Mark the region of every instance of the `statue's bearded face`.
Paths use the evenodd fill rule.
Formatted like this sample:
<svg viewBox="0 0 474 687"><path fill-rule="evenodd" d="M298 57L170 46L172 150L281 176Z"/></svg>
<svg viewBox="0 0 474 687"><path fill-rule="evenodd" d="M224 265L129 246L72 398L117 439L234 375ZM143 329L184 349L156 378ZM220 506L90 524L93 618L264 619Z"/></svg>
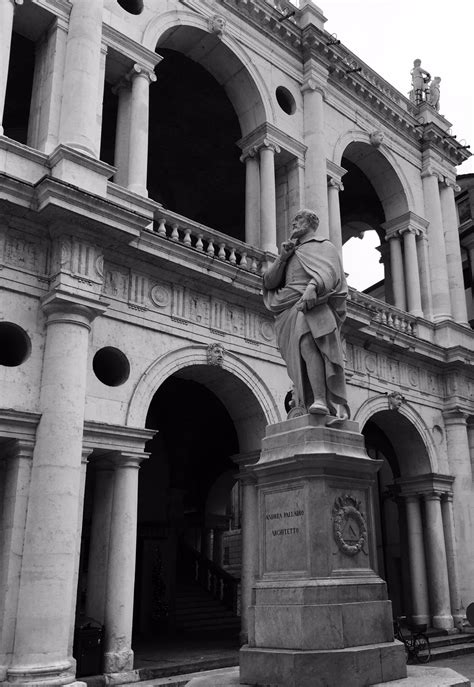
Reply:
<svg viewBox="0 0 474 687"><path fill-rule="evenodd" d="M293 239L301 238L307 234L311 229L310 223L305 215L296 215L292 222L290 238Z"/></svg>

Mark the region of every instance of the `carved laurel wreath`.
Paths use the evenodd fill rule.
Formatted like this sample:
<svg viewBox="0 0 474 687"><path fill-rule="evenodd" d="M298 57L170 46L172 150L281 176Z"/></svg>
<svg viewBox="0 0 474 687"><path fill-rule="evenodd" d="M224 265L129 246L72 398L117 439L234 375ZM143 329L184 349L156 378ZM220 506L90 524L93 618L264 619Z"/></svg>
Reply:
<svg viewBox="0 0 474 687"><path fill-rule="evenodd" d="M346 495L336 498L333 509L333 527L334 537L337 544L341 551L350 556L356 555L363 547L367 539L367 527L365 519L360 509L360 501L349 495ZM353 519L359 527L359 537L356 543L350 544L345 541L343 535L343 529L345 524L349 518Z"/></svg>

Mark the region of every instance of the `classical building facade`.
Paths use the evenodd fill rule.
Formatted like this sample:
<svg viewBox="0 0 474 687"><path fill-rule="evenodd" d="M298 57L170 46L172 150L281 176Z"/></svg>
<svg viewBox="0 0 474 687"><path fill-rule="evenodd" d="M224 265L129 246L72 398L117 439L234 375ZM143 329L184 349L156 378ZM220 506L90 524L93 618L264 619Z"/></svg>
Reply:
<svg viewBox="0 0 474 687"><path fill-rule="evenodd" d="M457 166L470 154L450 133L451 124L424 100L415 103L401 94L324 29L325 17L315 4L248 0L149 0L140 15L127 14L114 0L0 0L0 246L2 297L0 329L0 562L0 679L3 683L58 685L74 682L73 634L77 616L92 617L105 627L103 671L112 674L132 670L135 641L178 626L177 597L198 566L235 600L231 572L241 577L240 614L245 639L252 583L260 572L255 537L258 504L249 466L257 460L266 425L283 420L290 383L276 346L273 321L262 305L260 277L285 236L291 216L301 207L317 208L323 230L339 249L352 237L371 230L378 235L385 277L376 298L351 289L345 335L350 407L372 457L380 459L378 513L379 573L386 579L394 610L443 629L463 626L466 606L474 600L472 445L472 333L468 323L455 199Z"/></svg>

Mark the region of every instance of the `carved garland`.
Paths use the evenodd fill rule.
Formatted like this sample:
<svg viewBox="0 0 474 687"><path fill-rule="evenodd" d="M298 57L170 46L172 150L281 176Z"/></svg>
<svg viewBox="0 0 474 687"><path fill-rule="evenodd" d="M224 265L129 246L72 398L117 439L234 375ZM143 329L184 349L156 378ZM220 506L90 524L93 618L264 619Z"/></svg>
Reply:
<svg viewBox="0 0 474 687"><path fill-rule="evenodd" d="M333 529L335 541L342 552L350 556L354 556L361 551L367 539L367 527L365 519L360 509L360 501L349 495L336 498L333 510ZM344 539L343 532L344 527L349 519L353 520L359 528L359 539L354 543L349 543Z"/></svg>

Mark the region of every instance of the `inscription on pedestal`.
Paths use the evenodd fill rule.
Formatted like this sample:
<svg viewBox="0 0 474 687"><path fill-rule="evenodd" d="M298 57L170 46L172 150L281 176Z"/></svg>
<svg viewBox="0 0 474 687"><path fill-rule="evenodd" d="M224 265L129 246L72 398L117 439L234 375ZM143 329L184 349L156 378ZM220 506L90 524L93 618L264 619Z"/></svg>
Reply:
<svg viewBox="0 0 474 687"><path fill-rule="evenodd" d="M302 488L266 493L264 499L264 530L265 572L303 571L307 567L306 544L306 515L304 503L304 493Z"/></svg>

